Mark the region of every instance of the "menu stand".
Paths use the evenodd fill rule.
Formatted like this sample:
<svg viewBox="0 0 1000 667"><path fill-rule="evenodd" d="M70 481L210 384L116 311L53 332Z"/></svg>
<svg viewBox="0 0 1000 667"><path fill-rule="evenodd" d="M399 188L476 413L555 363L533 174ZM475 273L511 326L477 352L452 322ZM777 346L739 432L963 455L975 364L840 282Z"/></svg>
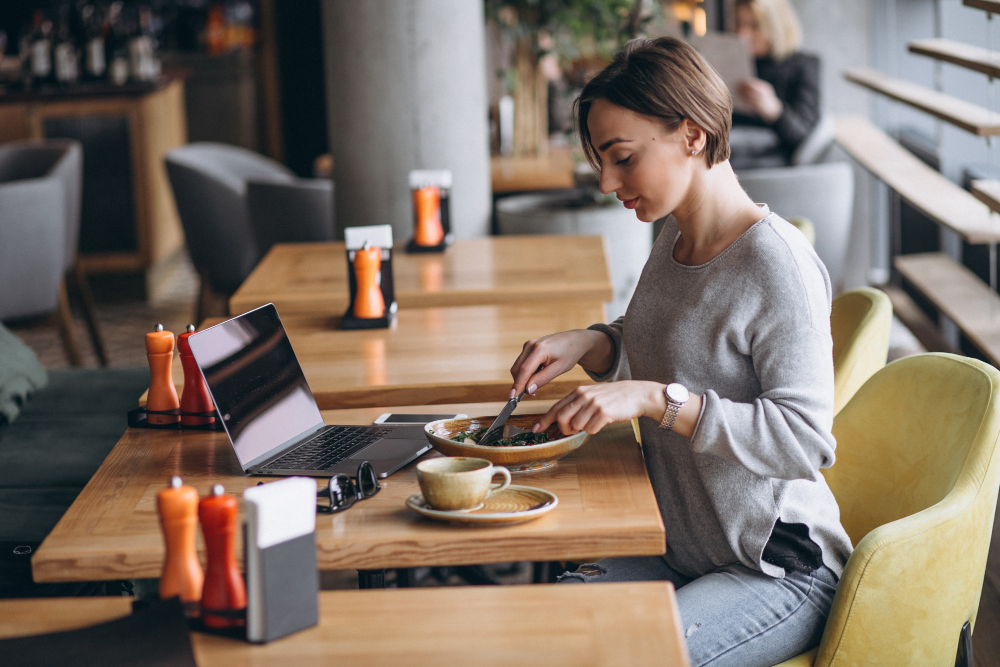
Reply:
<svg viewBox="0 0 1000 667"><path fill-rule="evenodd" d="M347 309L341 318L339 328L345 330L390 328L395 321L398 308L395 296L392 262L393 255L391 225L379 225L375 226L346 228L345 233L350 302ZM381 260L377 277L377 282L385 308L383 317L363 318L355 316L355 304L358 298L359 280L355 268L355 259L358 252L364 250L366 246L370 248L379 248Z"/></svg>

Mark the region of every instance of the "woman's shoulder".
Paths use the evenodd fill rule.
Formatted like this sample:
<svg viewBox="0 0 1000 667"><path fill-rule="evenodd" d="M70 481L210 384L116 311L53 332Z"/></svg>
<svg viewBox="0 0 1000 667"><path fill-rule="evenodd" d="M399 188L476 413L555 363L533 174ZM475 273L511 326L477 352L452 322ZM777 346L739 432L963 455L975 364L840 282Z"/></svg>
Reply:
<svg viewBox="0 0 1000 667"><path fill-rule="evenodd" d="M829 309L832 296L830 279L824 265L803 233L793 225L773 212L759 222L741 261L749 272L748 277L766 297L771 306L797 314L807 316L811 326L828 327Z"/></svg>
<svg viewBox="0 0 1000 667"><path fill-rule="evenodd" d="M815 72L817 75L820 67L820 60L818 55L800 51L796 51L787 57L785 61L791 69L801 72Z"/></svg>
<svg viewBox="0 0 1000 667"><path fill-rule="evenodd" d="M806 52L795 51L779 61L770 56L757 59L756 63L760 75L770 73L775 74L780 73L786 76L809 74L819 74L820 62L818 55Z"/></svg>

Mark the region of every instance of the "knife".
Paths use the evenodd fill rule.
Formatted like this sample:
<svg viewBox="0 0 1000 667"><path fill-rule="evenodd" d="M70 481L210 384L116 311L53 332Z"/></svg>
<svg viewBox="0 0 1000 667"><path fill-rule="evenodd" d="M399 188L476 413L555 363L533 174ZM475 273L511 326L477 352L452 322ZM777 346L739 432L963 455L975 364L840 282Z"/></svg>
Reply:
<svg viewBox="0 0 1000 667"><path fill-rule="evenodd" d="M527 392L526 389L514 398L511 398L491 425L479 440L478 445L489 445L502 438L503 432L503 428L509 418Z"/></svg>
<svg viewBox="0 0 1000 667"><path fill-rule="evenodd" d="M511 398L495 420L479 440L478 444L483 445L488 445L497 440L508 437L516 433L523 433L527 431L512 426L505 430L504 427L508 419L527 392L527 386L517 397ZM540 364L534 373L539 373L546 365Z"/></svg>

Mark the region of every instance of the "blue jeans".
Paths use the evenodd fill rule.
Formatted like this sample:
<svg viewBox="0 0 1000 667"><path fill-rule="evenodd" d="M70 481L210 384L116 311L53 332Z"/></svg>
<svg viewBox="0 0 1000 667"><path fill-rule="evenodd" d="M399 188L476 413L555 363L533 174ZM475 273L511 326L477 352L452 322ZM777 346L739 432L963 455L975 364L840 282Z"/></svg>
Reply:
<svg viewBox="0 0 1000 667"><path fill-rule="evenodd" d="M709 666L770 667L819 645L839 578L825 566L809 574L790 572L781 580L740 564L728 565L696 579L689 579L669 567L661 557L623 557L605 559L595 564L584 565L575 572L563 574L559 583L670 580L677 590L677 599L691 662L694 667Z"/></svg>

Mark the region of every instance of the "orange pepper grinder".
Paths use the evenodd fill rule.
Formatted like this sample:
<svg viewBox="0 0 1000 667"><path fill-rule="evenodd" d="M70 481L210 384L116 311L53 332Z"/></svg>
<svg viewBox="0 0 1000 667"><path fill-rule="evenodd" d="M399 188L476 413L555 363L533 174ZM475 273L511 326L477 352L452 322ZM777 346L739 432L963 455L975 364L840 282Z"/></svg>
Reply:
<svg viewBox="0 0 1000 667"><path fill-rule="evenodd" d="M180 404L172 379L172 361L174 349L174 334L164 330L163 324L157 324L154 331L146 334L145 343L150 371L150 384L147 396L146 409L153 411L167 411L179 408ZM169 424L178 422L181 417L173 415L160 415L148 414L147 421L151 424Z"/></svg>
<svg viewBox="0 0 1000 667"><path fill-rule="evenodd" d="M372 246L366 242L363 249L355 251L355 256L353 264L357 287L354 303L354 317L367 319L383 317L385 312L385 303L378 280L381 268L381 248Z"/></svg>
<svg viewBox="0 0 1000 667"><path fill-rule="evenodd" d="M243 578L237 564L234 552L237 514L237 502L235 497L224 493L224 487L218 484L213 487L211 496L202 499L199 504L198 512L207 551L206 574L205 583L201 599L202 621L207 627L216 628L236 627L245 625L245 616L235 613L247 608L247 594Z"/></svg>
<svg viewBox="0 0 1000 667"><path fill-rule="evenodd" d="M415 245L431 247L440 245L444 237L444 233L440 215L440 188L436 186L424 186L413 190L413 202L416 219L416 226L414 236Z"/></svg>
<svg viewBox="0 0 1000 667"><path fill-rule="evenodd" d="M188 339L196 329L193 324L188 324L185 333L177 335L177 346L184 374L184 384L180 401L180 406L182 413L213 412L215 407L196 360L193 355ZM190 416L181 414L181 423L186 426L210 424L215 422L215 416Z"/></svg>
<svg viewBox="0 0 1000 667"><path fill-rule="evenodd" d="M161 599L178 596L188 611L195 609L202 595L204 576L197 556L195 542L197 525L198 493L193 487L184 485L180 477L173 476L168 487L157 494L157 507L166 549L163 571L160 579L159 594Z"/></svg>

